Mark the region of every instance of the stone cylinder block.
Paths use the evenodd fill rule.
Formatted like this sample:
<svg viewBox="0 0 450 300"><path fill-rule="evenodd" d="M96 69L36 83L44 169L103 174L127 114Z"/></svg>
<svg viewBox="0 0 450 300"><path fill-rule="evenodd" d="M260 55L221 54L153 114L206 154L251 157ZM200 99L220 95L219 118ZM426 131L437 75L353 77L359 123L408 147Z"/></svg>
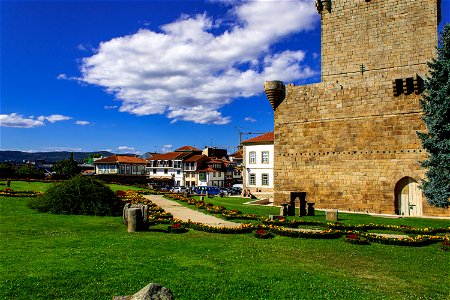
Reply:
<svg viewBox="0 0 450 300"><path fill-rule="evenodd" d="M281 81L266 81L264 85L264 90L267 97L273 109L275 110L280 103L284 100L285 96L285 86L283 82Z"/></svg>

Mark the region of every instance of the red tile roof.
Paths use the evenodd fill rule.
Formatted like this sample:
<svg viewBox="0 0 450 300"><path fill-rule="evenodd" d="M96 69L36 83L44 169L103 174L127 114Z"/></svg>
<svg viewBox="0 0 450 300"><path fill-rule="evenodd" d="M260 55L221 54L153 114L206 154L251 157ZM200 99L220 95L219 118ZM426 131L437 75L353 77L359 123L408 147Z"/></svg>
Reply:
<svg viewBox="0 0 450 300"><path fill-rule="evenodd" d="M207 159L209 158L205 155L195 155L183 161L184 162L186 163L191 162L195 162L202 159Z"/></svg>
<svg viewBox="0 0 450 300"><path fill-rule="evenodd" d="M244 141L241 143L246 144L251 143L256 144L263 143L261 144L273 143L274 141L274 134L273 132L269 132L267 133Z"/></svg>
<svg viewBox="0 0 450 300"><path fill-rule="evenodd" d="M168 160L181 159L184 157L189 155L191 153L177 152L167 152L169 153L159 154L155 155L147 159L147 161L158 160Z"/></svg>
<svg viewBox="0 0 450 300"><path fill-rule="evenodd" d="M229 157L239 158L243 158L243 152L242 150L238 150L238 151L228 156L231 156Z"/></svg>
<svg viewBox="0 0 450 300"><path fill-rule="evenodd" d="M99 163L119 163L138 164L146 164L146 160L137 157L131 156L126 156L118 155L120 156L114 155L112 156L111 156L94 161L94 164Z"/></svg>
<svg viewBox="0 0 450 300"><path fill-rule="evenodd" d="M191 146L184 146L182 147L181 147L175 150L176 151L201 151L201 150Z"/></svg>

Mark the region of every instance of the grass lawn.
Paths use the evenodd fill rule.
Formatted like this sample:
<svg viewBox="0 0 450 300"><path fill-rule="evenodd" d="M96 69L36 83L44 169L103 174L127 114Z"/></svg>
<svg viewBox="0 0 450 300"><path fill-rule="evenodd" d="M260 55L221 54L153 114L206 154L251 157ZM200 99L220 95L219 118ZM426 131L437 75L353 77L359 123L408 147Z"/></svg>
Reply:
<svg viewBox="0 0 450 300"><path fill-rule="evenodd" d="M406 247L385 245L374 243L365 246L346 243L340 239L330 240L303 239L277 236L269 240L259 240L248 234L232 235L214 234L191 230L184 234L170 234L159 231L128 233L120 217L104 217L57 215L39 213L26 207L27 198L11 198L0 196L0 232L2 239L0 250L0 299L111 299L112 295L131 295L150 282L157 282L171 289L177 299L446 299L450 293L449 269L450 253L441 251L438 244L422 247ZM229 209L236 209L227 204L222 204ZM160 224L160 229L167 228Z"/></svg>

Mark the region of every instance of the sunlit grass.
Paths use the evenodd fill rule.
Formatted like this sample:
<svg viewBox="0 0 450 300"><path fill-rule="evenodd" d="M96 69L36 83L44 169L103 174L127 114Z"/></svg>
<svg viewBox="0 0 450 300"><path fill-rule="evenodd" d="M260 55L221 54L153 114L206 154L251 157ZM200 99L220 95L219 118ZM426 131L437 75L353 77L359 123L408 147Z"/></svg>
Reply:
<svg viewBox="0 0 450 300"><path fill-rule="evenodd" d="M450 293L449 272L448 265L450 253L441 251L438 244L422 247L403 247L373 243L366 246L349 244L340 239L324 240L293 238L277 236L269 240L259 240L248 234L214 234L192 230L184 234L164 234L165 225L159 225L158 230L131 234L127 232L121 217L105 217L62 215L39 213L26 207L27 198L0 197L0 234L2 238L0 246L0 299L111 299L112 295L131 295L150 282L157 282L172 289L176 299L446 299ZM262 209L261 213L268 214L274 208L247 206L243 204L246 199L232 198L212 198L216 205L223 205L229 209L252 209L244 212L254 213L254 208ZM409 219L410 225L422 227L425 221L448 225L448 221ZM354 221L371 220L367 215ZM43 190L47 187L37 183L37 189ZM386 219L391 223L398 219Z"/></svg>

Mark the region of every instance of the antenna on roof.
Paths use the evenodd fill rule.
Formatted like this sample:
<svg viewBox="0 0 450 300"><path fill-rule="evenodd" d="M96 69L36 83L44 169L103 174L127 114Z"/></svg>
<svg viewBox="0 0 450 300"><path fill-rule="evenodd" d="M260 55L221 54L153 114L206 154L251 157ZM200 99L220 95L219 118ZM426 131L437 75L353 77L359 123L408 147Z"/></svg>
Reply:
<svg viewBox="0 0 450 300"><path fill-rule="evenodd" d="M243 132L239 130L237 126L235 126L235 129L238 131L239 135L239 145L243 144L242 143L242 137L245 133L245 135L258 134L264 134L268 132Z"/></svg>

